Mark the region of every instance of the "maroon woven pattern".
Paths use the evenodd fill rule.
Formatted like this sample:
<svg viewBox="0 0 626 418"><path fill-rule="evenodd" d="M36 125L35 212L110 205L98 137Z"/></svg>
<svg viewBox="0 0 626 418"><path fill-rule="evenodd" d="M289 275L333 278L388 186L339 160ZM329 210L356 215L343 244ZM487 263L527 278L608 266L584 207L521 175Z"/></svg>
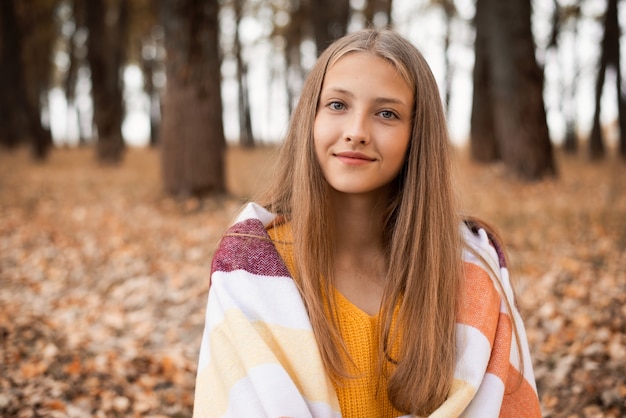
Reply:
<svg viewBox="0 0 626 418"><path fill-rule="evenodd" d="M232 226L224 235L219 246L214 255L212 266L212 272L219 271L228 272L236 270L244 270L255 275L276 276L289 276L288 270L270 239L262 222L257 219L248 219Z"/></svg>

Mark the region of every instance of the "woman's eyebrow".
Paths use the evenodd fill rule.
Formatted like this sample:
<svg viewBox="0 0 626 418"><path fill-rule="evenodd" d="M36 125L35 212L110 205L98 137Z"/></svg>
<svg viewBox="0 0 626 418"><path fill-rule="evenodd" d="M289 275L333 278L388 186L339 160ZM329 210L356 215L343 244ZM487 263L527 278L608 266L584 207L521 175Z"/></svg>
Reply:
<svg viewBox="0 0 626 418"><path fill-rule="evenodd" d="M410 107L410 104L406 103L402 100L392 97L378 97L374 99L374 103L381 104L398 104L403 106ZM345 95L349 97L354 97L354 95L351 91L344 89L340 87L329 87L322 90L322 94L327 93L333 93Z"/></svg>
<svg viewBox="0 0 626 418"><path fill-rule="evenodd" d="M398 104L406 107L410 107L410 104L407 103L402 100L396 98L380 97L374 100L375 103L386 104Z"/></svg>
<svg viewBox="0 0 626 418"><path fill-rule="evenodd" d="M328 87L322 89L322 94L331 92L332 93L336 93L353 97L355 95L348 90L338 87Z"/></svg>

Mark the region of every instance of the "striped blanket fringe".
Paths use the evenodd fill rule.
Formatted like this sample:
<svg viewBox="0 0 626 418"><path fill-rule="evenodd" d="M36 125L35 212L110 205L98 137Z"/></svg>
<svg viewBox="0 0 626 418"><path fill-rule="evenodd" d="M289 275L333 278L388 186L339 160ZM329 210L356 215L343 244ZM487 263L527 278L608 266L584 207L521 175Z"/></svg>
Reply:
<svg viewBox="0 0 626 418"><path fill-rule="evenodd" d="M248 203L243 209L214 255L205 326L200 352L194 402L194 417L323 417L341 417L339 405L331 380L326 375L304 304L287 268L269 238L265 228L277 217L254 203ZM516 307L507 269L489 237L483 229L470 230L465 223L462 227L465 241L474 251L464 250L465 296L457 327L457 357L453 385L448 398L430 417L473 417L478 418L501 417L541 417L541 413L524 326ZM517 343L512 324L514 320L521 343ZM493 278L489 271L495 272L497 277Z"/></svg>

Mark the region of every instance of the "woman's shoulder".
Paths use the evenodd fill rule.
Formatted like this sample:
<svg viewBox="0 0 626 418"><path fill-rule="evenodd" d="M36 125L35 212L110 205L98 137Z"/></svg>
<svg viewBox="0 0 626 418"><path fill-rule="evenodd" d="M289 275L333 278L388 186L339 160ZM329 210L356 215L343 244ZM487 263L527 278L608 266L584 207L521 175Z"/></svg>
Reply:
<svg viewBox="0 0 626 418"><path fill-rule="evenodd" d="M284 276L288 273L267 231L267 227L278 217L255 203L248 203L240 212L235 221L223 236L214 254L212 264L212 272L230 272L238 270L257 275L274 276Z"/></svg>
<svg viewBox="0 0 626 418"><path fill-rule="evenodd" d="M463 239L466 246L482 254L495 252L495 257L499 267L507 267L507 261L506 250L502 240L499 234L495 228L487 222L475 217L465 217L463 220Z"/></svg>
<svg viewBox="0 0 626 418"><path fill-rule="evenodd" d="M474 218L464 220L462 233L464 242L463 257L463 261L476 266L483 271L491 279L499 293L504 296L512 307L516 305L514 292L510 277L505 248L501 240L493 227L483 221L478 220Z"/></svg>

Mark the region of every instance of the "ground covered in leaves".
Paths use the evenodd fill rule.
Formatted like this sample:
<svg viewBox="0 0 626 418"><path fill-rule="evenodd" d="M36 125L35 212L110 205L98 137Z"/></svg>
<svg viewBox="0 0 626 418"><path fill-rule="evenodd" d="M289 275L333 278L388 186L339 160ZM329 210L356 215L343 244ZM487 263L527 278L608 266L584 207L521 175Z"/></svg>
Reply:
<svg viewBox="0 0 626 418"><path fill-rule="evenodd" d="M152 149L130 150L121 166L105 168L94 163L91 150L55 150L46 164L32 164L26 152L0 152L0 417L35 417L147 416L190 417L197 357L203 325L211 255L219 237L245 198L260 187L268 173L274 150L229 150L228 186L238 197L175 201L161 194L158 153ZM580 158L559 156L560 178L527 185L507 177L499 166L475 166L460 151L457 159L461 197L467 210L496 224L507 244L517 285L520 308L525 316L544 417L626 417L626 164L613 159L593 165Z"/></svg>

